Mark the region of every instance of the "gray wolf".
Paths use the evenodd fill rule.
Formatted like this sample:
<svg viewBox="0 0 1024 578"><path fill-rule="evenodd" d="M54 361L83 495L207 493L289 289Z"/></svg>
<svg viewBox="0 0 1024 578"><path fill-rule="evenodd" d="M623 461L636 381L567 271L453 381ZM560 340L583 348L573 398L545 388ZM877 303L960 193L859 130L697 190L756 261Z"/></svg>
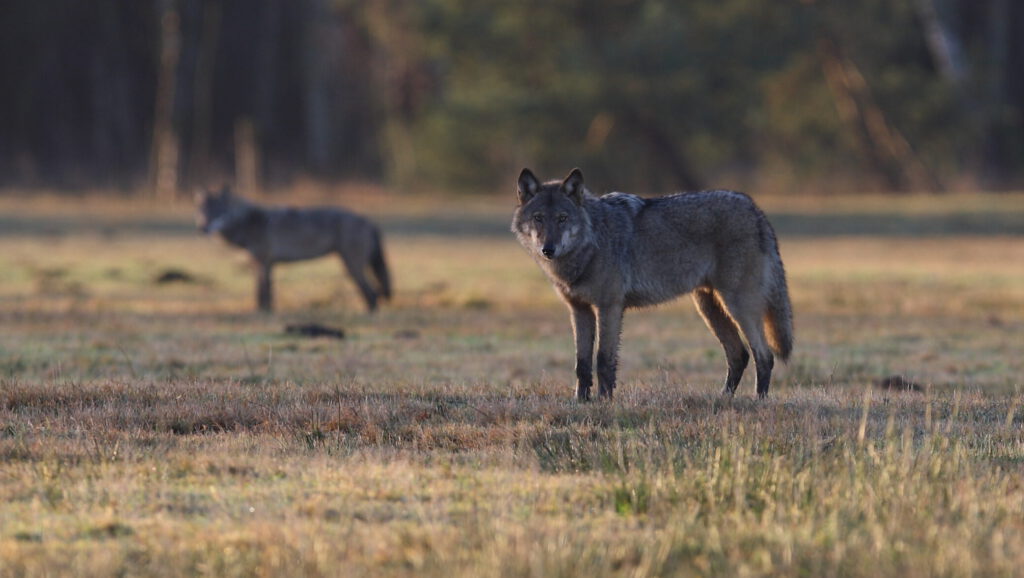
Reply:
<svg viewBox="0 0 1024 578"><path fill-rule="evenodd" d="M225 187L218 193L203 191L196 194L197 227L206 234L217 233L230 244L245 249L250 253L257 272L257 302L260 310L272 311L272 269L275 264L310 259L336 253L357 285L369 311L374 311L380 298L391 298L390 277L384 254L381 234L377 226L366 218L346 210L334 207L299 208L263 206L242 198Z"/></svg>
<svg viewBox="0 0 1024 578"><path fill-rule="evenodd" d="M768 394L775 354L785 361L791 353L793 342L792 312L783 264L774 231L764 214L746 194L725 190L682 193L649 199L619 192L596 197L586 189L580 169L574 169L563 181L540 182L528 168L518 178L518 204L512 224L513 233L546 274L570 310L576 349L577 399L590 399L595 336L597 341L596 367L600 398L611 398L615 385L619 342L624 309L655 305L690 292L703 319L724 348L729 367L722 394L732 397L753 352L756 369L756 388L759 398Z"/></svg>

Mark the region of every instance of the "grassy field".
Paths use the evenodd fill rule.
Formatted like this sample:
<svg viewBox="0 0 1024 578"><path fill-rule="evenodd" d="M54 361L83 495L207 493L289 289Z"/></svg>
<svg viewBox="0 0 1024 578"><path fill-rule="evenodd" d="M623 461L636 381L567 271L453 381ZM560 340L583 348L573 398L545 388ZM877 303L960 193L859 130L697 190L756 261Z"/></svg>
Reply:
<svg viewBox="0 0 1024 578"><path fill-rule="evenodd" d="M412 199L355 191L336 198L383 223L397 296L374 317L363 313L353 287L331 258L277 270L278 313L254 314L253 280L242 254L193 231L190 206L95 198L0 197L0 576L779 576L1012 576L1024 566L1024 197L1020 195L790 200L762 200L779 233L796 313L797 347L789 366L779 366L769 401L755 401L749 374L732 404L718 399L725 359L688 300L627 314L616 401L581 405L573 401L572 340L564 307L508 230L512 199ZM344 340L288 336L285 325L312 322L344 328ZM895 374L921 385L924 392L885 392L873 384Z"/></svg>

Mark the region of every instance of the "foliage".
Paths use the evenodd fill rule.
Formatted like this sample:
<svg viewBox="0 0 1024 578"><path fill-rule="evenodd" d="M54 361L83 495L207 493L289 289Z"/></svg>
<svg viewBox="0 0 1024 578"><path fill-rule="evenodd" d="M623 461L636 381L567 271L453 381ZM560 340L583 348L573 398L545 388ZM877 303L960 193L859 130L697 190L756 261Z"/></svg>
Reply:
<svg viewBox="0 0 1024 578"><path fill-rule="evenodd" d="M939 190L974 180L997 189L1021 184L1019 159L1024 152L1024 87L1014 73L1024 65L1024 5L1006 0L870 0L856 3L810 0L767 3L750 0L624 0L494 3L459 0L154 0L124 4L65 1L6 4L0 24L0 73L12 88L0 95L0 182L65 186L116 185L130 187L155 176L158 162L169 162L183 188L232 178L278 185L307 174L318 178L384 180L404 188L482 190L505 185L524 164L559 173L580 164L602 189L660 190L714 185L782 190ZM162 134L170 130L179 155L156 150ZM176 58L165 60L165 48L174 47Z"/></svg>

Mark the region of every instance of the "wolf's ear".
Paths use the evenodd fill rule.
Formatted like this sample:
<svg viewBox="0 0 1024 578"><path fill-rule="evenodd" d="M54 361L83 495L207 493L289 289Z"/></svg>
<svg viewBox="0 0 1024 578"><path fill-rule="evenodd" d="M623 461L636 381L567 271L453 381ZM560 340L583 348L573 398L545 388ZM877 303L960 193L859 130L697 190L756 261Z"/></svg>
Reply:
<svg viewBox="0 0 1024 578"><path fill-rule="evenodd" d="M524 168L521 172L518 181L518 186L517 191L519 202L522 205L529 201L538 191L540 184L536 177L528 168Z"/></svg>
<svg viewBox="0 0 1024 578"><path fill-rule="evenodd" d="M574 168L564 180L561 187L564 192L578 205L582 203L584 191L583 176L579 168Z"/></svg>

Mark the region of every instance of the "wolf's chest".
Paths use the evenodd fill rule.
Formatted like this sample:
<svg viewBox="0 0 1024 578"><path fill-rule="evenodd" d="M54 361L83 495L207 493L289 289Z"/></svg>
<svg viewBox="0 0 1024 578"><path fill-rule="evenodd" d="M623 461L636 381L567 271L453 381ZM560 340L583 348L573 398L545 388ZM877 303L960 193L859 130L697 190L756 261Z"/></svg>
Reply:
<svg viewBox="0 0 1024 578"><path fill-rule="evenodd" d="M596 259L590 260L569 259L556 264L544 264L543 268L555 287L564 297L581 302L595 304L606 302L610 298L614 299L614 295L621 294L623 288L621 274Z"/></svg>

